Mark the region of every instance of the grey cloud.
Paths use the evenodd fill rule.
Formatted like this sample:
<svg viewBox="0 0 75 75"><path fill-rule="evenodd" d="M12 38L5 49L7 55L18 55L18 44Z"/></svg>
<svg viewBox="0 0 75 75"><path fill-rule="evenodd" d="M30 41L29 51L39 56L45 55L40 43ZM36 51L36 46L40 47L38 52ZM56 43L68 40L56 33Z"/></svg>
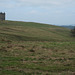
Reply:
<svg viewBox="0 0 75 75"><path fill-rule="evenodd" d="M0 0L0 6L5 6L5 4L8 6L10 2L10 6L11 4L14 8L14 4L17 8L17 6L31 6L35 7L36 6L41 7L45 7L49 6L47 7L56 6L60 6L58 7L64 6L71 5L75 4L75 0Z"/></svg>

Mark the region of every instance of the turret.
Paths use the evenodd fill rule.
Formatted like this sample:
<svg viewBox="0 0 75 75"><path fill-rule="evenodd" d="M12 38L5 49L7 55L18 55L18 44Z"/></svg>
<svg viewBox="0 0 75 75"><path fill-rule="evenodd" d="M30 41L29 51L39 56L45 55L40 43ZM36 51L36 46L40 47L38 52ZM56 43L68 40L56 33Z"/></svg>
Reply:
<svg viewBox="0 0 75 75"><path fill-rule="evenodd" d="M4 13L0 12L0 20L5 20L5 11Z"/></svg>

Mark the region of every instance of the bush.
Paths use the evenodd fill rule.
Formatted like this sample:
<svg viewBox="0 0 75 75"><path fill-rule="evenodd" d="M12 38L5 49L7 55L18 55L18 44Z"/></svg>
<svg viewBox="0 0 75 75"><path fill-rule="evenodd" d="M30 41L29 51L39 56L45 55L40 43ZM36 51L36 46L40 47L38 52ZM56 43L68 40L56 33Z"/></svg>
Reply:
<svg viewBox="0 0 75 75"><path fill-rule="evenodd" d="M75 26L74 29L71 30L71 33L74 38L75 36Z"/></svg>

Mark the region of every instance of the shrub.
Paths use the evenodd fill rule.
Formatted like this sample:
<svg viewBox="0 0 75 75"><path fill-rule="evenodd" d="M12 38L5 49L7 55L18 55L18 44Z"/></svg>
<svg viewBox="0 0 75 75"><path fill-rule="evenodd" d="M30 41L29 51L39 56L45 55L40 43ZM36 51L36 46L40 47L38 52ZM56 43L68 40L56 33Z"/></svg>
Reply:
<svg viewBox="0 0 75 75"><path fill-rule="evenodd" d="M74 29L71 30L71 33L74 38L75 36L75 26Z"/></svg>

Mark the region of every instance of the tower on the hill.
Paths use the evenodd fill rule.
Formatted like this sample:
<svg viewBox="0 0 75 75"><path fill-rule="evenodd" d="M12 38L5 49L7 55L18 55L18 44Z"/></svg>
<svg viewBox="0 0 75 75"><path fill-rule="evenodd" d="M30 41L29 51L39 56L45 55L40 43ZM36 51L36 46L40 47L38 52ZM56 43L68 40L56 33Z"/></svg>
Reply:
<svg viewBox="0 0 75 75"><path fill-rule="evenodd" d="M5 13L0 12L0 20L5 20Z"/></svg>

